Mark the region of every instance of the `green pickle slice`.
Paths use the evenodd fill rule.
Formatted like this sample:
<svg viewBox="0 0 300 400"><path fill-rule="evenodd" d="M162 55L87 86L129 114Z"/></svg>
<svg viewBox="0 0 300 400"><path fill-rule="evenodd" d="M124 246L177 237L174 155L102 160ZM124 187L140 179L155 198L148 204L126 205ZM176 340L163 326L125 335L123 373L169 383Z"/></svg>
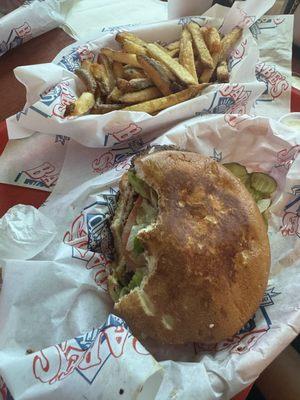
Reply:
<svg viewBox="0 0 300 400"><path fill-rule="evenodd" d="M226 163L222 165L226 168L234 175L238 178L244 183L247 181L249 175L247 171L246 167L238 163L233 162L231 163Z"/></svg>
<svg viewBox="0 0 300 400"><path fill-rule="evenodd" d="M260 212L262 214L270 207L271 203L271 199L269 198L265 199L258 200L257 202L256 202Z"/></svg>
<svg viewBox="0 0 300 400"><path fill-rule="evenodd" d="M250 183L252 188L257 191L263 194L263 195L267 195L269 196L273 194L277 188L277 184L275 180L267 174L259 172L254 172L250 174Z"/></svg>

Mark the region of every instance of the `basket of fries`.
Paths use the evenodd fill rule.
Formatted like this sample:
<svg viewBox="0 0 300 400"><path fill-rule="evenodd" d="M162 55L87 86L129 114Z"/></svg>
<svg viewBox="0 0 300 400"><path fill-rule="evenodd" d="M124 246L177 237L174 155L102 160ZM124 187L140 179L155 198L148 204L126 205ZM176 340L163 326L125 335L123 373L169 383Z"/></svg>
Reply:
<svg viewBox="0 0 300 400"><path fill-rule="evenodd" d="M259 56L258 48L254 39L248 30L233 26L227 33L221 33L222 19L205 17L186 17L181 19L150 25L130 31L107 35L95 40L70 46L65 49L55 58L54 63L17 68L15 72L19 80L27 86L28 94L28 102L24 111L8 120L8 127L22 137L36 131L51 134L62 134L73 138L86 146L97 147L112 146L153 129L164 129L182 120L207 113L238 114L249 113L254 102L264 90L263 85L255 78L255 64Z"/></svg>

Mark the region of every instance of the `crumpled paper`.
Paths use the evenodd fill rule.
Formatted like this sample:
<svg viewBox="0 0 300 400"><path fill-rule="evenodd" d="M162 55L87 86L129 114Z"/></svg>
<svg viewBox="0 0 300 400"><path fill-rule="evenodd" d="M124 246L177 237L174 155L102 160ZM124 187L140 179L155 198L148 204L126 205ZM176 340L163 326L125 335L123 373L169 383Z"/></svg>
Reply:
<svg viewBox="0 0 300 400"><path fill-rule="evenodd" d="M88 115L77 117L63 117L66 106L72 102L80 95L84 88L78 77L73 73L83 59L94 60L101 47L119 47L114 39L115 33L106 35L86 43L74 44L61 51L54 60L57 65L51 64L45 64L26 67L18 67L15 71L17 79L24 83L27 89L27 102L24 110L7 120L9 139L31 136L34 131L51 135L58 134L68 136L84 145L91 147L109 147L120 143L134 136L136 139L153 129L166 129L182 120L203 114L212 113L249 113L255 101L263 92L265 88L263 83L257 81L255 73L255 66L259 56L258 46L247 28L240 42L232 52L229 62L231 72L229 84L214 84L204 90L201 96L182 103L162 111L155 116L142 112L115 111L104 115ZM177 39L180 35L182 25L190 21L191 17L184 17L178 20L158 23L132 29L138 35L145 39L154 41L159 40L171 41ZM220 28L224 18L218 18L217 10L214 17L192 17L196 21L201 25L209 24Z"/></svg>
<svg viewBox="0 0 300 400"><path fill-rule="evenodd" d="M299 203L300 143L297 131L267 118L235 115L219 115L198 117L180 124L159 137L159 131L144 135L139 148L126 141L118 149L88 148L75 141L69 143L64 164L56 186L47 203L39 210L56 224L57 234L51 243L30 261L3 260L3 287L0 296L0 318L2 322L0 333L0 372L15 400L24 399L70 398L75 399L117 398L116 389L132 394L147 380L155 400L175 398L201 399L205 400L228 399L255 380L260 373L300 331L300 234ZM91 331L103 323L112 311L112 305L106 290L106 282L112 249L109 227L109 220L115 206L118 182L123 173L129 168L131 156L148 143L177 145L184 149L195 151L221 162L240 162L250 171L263 171L274 177L279 185L270 212L269 224L272 264L268 287L259 309L239 333L211 347L194 344L182 346L161 346L149 341L137 345L151 353L145 361L124 355L126 368L111 355L97 376L99 384L87 383L87 378L97 370L93 356L84 358L83 368L77 366L80 354L91 346L86 344ZM160 371L156 360L163 369L163 381L158 390ZM30 348L35 352L25 357L24 353ZM54 377L54 383L49 385L49 378ZM32 365L39 365L38 373ZM124 321L117 320L125 329Z"/></svg>
<svg viewBox="0 0 300 400"><path fill-rule="evenodd" d="M24 4L10 13L2 17L1 18L0 43L0 56L9 50L31 39L59 26L63 23L64 19L60 12L62 3L69 0L58 1L60 0L31 0L23 2Z"/></svg>

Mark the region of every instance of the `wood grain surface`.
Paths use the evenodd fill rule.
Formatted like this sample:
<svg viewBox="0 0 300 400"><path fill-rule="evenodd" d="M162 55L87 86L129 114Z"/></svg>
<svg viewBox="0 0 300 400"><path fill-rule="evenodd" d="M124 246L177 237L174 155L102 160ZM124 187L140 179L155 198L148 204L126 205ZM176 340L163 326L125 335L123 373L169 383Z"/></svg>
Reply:
<svg viewBox="0 0 300 400"><path fill-rule="evenodd" d="M0 121L3 120L21 110L26 100L26 94L24 86L16 80L13 71L13 69L18 66L50 62L62 48L74 42L74 39L69 36L60 28L56 28L38 37L33 39L22 45L8 52L0 57Z"/></svg>

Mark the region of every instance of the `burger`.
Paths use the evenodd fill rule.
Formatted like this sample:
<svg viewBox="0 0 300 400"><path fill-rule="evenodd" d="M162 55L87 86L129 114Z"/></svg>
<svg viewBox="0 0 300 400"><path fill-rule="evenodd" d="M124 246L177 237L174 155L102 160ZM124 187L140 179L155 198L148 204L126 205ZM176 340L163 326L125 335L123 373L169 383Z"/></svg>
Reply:
<svg viewBox="0 0 300 400"><path fill-rule="evenodd" d="M196 153L162 147L158 148L152 147L135 157L128 172L123 175L120 184L120 191L116 209L111 225L115 249L115 257L109 279L109 292L114 302L114 311L124 318L135 335L141 339L148 337L162 343L179 344L191 342L216 343L238 332L257 310L267 284L270 264L270 248L264 220L253 198L243 183L226 168L213 160Z"/></svg>

